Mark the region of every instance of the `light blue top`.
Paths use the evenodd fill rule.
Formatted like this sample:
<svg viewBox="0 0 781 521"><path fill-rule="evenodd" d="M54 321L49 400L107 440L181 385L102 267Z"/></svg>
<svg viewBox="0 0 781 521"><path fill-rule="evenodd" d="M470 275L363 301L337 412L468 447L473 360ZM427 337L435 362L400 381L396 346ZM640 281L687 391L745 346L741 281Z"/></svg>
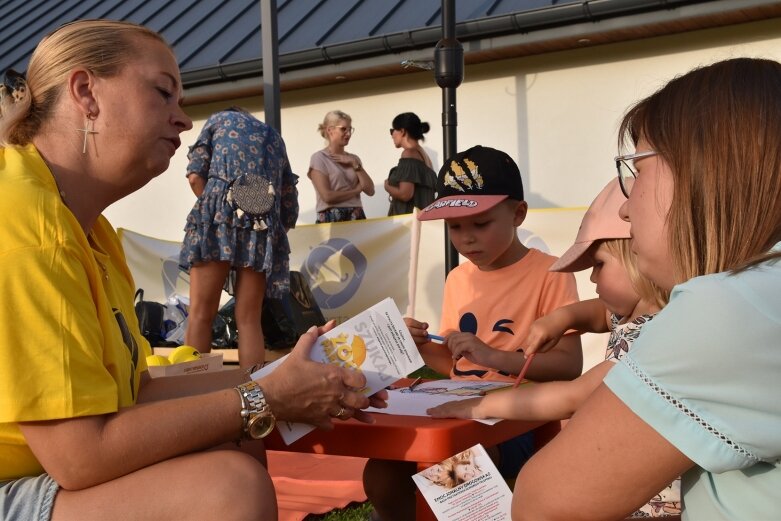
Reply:
<svg viewBox="0 0 781 521"><path fill-rule="evenodd" d="M781 262L771 262L735 275L724 273L698 277L674 288L668 305L645 327L631 349L606 376L605 383L619 399L696 464L682 479L684 519L703 520L781 520ZM772 250L781 251L780 242Z"/></svg>

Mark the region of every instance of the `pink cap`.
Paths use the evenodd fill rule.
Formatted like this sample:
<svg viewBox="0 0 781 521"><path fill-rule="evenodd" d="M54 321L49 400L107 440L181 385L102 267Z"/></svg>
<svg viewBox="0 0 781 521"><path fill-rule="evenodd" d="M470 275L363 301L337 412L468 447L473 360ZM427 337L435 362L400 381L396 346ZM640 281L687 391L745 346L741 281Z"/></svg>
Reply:
<svg viewBox="0 0 781 521"><path fill-rule="evenodd" d="M630 223L621 219L618 212L621 206L627 201L621 190L617 178L613 178L602 190L594 200L585 214L573 245L550 267L548 271L565 272L576 272L592 267L591 257L585 255L587 251L596 240L630 238Z"/></svg>

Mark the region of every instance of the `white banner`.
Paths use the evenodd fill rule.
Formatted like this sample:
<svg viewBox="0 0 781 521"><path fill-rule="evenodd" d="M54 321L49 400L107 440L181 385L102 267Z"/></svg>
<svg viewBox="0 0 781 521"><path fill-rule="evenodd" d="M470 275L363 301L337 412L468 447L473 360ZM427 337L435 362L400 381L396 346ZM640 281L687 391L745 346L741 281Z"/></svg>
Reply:
<svg viewBox="0 0 781 521"><path fill-rule="evenodd" d="M181 243L153 238L120 227L117 231L122 243L128 264L132 273L136 287L144 290L144 300L154 301L165 304L167 297L177 294L185 297L189 296L189 275L179 270L178 261Z"/></svg>
<svg viewBox="0 0 781 521"><path fill-rule="evenodd" d="M415 218L411 215L406 215L337 223L298 226L287 234L291 245L290 268L301 272L308 283L326 319L335 319L340 323L375 304L386 297L392 297L402 313L406 313L409 303L410 277L414 277L415 270L411 269L412 233Z"/></svg>
<svg viewBox="0 0 781 521"><path fill-rule="evenodd" d="M408 312L409 301L409 288L414 285L414 271L411 267L414 215L406 215L332 224L302 225L289 231L288 236L291 246L290 269L301 272L308 283L324 316L342 322L387 297L393 298L402 313ZM126 229L118 229L136 287L144 289L144 299L163 303L173 294L189 297L189 278L178 267L180 243L148 237Z"/></svg>
<svg viewBox="0 0 781 521"><path fill-rule="evenodd" d="M445 275L444 256L444 222L436 221L416 222L412 214L353 222L313 225L300 225L289 232L291 248L290 268L302 273L308 282L325 317L337 319L340 323L387 297L392 297L404 316L410 315L430 324L430 331L438 331ZM128 262L137 287L145 289L145 299L163 303L173 293L183 296L189 296L189 277L177 269L180 243L151 238L128 230L119 229ZM572 244L585 209L562 209L531 210L518 234L524 244L559 256ZM584 335L582 339L586 358L585 368L589 368L604 357L605 335ZM576 274L581 299L595 297L594 286L589 280L590 269ZM419 252L416 257L412 244L419 244Z"/></svg>

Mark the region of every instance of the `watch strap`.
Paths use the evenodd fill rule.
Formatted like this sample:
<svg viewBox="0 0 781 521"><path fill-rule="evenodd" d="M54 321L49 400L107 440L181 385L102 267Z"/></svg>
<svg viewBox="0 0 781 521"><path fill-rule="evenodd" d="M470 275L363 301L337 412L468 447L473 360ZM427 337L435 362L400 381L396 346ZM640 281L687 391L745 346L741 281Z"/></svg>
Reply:
<svg viewBox="0 0 781 521"><path fill-rule="evenodd" d="M242 405L241 414L243 422L242 432L245 438L252 438L249 431L250 421L253 417L260 416L274 418L270 408L266 401L264 394L258 383L254 381L250 381L239 385L236 389L240 396Z"/></svg>

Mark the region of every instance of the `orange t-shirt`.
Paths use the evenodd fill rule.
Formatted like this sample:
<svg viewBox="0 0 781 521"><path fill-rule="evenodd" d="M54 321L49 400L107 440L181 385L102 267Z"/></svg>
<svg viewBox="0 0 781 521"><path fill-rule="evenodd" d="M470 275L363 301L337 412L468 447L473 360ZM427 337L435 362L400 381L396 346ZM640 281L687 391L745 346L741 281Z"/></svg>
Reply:
<svg viewBox="0 0 781 521"><path fill-rule="evenodd" d="M578 301L576 282L573 273L559 273L547 271L557 258L535 249L531 249L522 259L511 265L494 271L481 271L472 261L461 264L450 272L445 283L440 330L443 336L460 331L472 332L482 341L494 348L506 351L518 351L532 323L537 319L558 308ZM481 366L461 358L452 367L450 377L456 379L514 381L514 376Z"/></svg>

